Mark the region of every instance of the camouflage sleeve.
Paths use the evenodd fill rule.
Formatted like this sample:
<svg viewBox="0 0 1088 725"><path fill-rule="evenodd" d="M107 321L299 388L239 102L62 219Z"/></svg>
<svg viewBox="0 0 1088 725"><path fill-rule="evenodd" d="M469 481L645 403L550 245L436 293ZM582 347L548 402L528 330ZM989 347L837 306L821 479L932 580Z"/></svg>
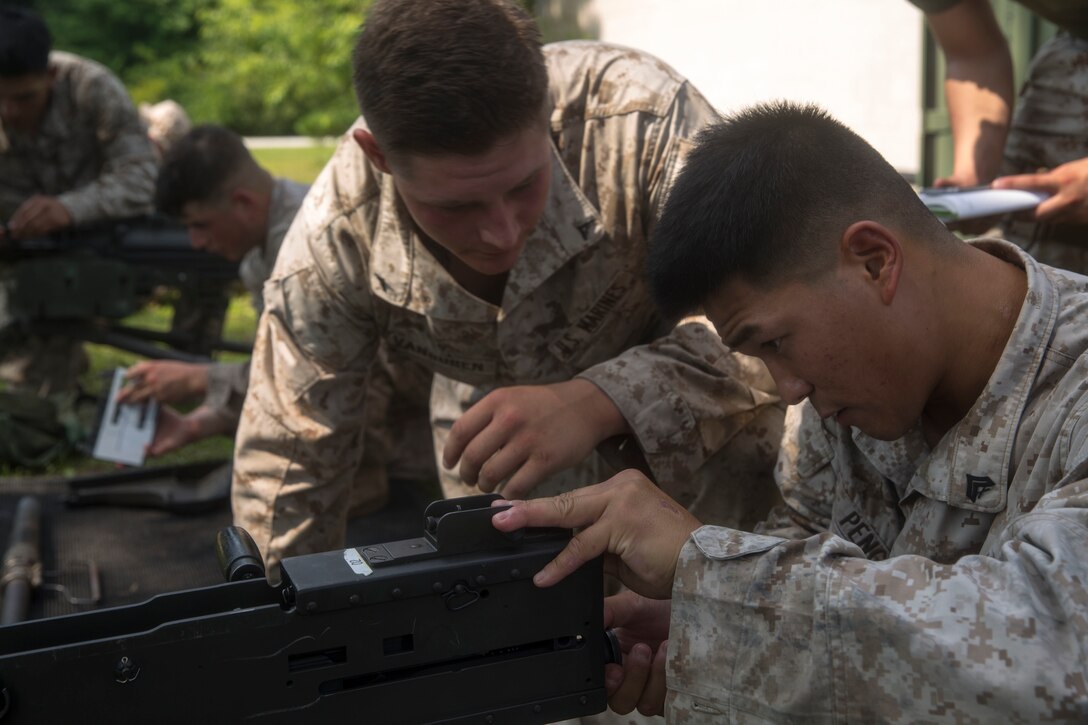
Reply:
<svg viewBox="0 0 1088 725"><path fill-rule="evenodd" d="M910 554L871 562L857 546L827 532L793 541L712 527L697 529L681 553L674 585L669 653L667 717L673 722L792 721L918 722L951 719L966 722L1034 722L1084 719L1084 633L1088 629L1088 490L1088 447L1075 428L1064 444L1073 451L1062 486L1043 497L1035 508L1006 526L992 556L968 556L948 565Z"/></svg>
<svg viewBox="0 0 1088 725"><path fill-rule="evenodd" d="M663 486L684 482L753 418L762 407L777 404L778 399L773 380L763 364L757 360L731 351L723 345L705 317L683 319L668 335L649 344L629 349L617 357L586 370L578 376L590 380L605 392L630 425L656 481Z"/></svg>
<svg viewBox="0 0 1088 725"><path fill-rule="evenodd" d="M213 363L208 368L208 387L203 404L221 418L231 422L232 427L237 427L248 385L250 366L249 361L240 363Z"/></svg>
<svg viewBox="0 0 1088 725"><path fill-rule="evenodd" d="M285 556L335 548L342 543L353 477L362 455L367 377L377 351L378 335L368 295L358 292L366 286L366 267L359 250L359 230L352 227L348 217L341 216L323 229L312 230L308 222L294 225L277 260L276 271L265 287L265 310L260 320L251 361L251 376L237 435L232 496L235 523L247 529L264 552L269 565ZM299 217L310 212L304 205Z"/></svg>
<svg viewBox="0 0 1088 725"><path fill-rule="evenodd" d="M91 122L95 124L95 134L101 147L103 162L101 174L92 182L56 197L70 213L76 225L112 218L122 218L147 213L151 210L157 168L153 149L140 122L138 114L121 83L110 74L100 73L89 77L74 90L77 107L90 109Z"/></svg>

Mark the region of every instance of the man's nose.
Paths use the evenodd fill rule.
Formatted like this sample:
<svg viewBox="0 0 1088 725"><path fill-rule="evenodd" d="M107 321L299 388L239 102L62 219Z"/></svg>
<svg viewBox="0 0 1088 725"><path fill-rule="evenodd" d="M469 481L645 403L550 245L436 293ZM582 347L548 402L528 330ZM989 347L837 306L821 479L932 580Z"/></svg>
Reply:
<svg viewBox="0 0 1088 725"><path fill-rule="evenodd" d="M208 240L206 235L200 232L194 231L190 231L190 241L193 248L198 250L202 250L206 249Z"/></svg>
<svg viewBox="0 0 1088 725"><path fill-rule="evenodd" d="M812 392L813 386L804 380L774 364L768 364L768 369L775 381L780 397L789 405L799 404L807 398Z"/></svg>
<svg viewBox="0 0 1088 725"><path fill-rule="evenodd" d="M516 208L511 204L501 200L489 206L481 222L480 229L480 237L483 242L502 249L510 249L517 244L520 233Z"/></svg>

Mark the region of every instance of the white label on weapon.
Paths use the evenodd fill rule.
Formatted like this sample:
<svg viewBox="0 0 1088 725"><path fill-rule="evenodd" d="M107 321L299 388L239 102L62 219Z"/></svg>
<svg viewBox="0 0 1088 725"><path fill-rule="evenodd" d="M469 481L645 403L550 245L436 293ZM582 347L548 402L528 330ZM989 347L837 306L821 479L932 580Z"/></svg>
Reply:
<svg viewBox="0 0 1088 725"><path fill-rule="evenodd" d="M354 573L366 576L368 576L374 572L358 551L357 549L345 549L343 557Z"/></svg>

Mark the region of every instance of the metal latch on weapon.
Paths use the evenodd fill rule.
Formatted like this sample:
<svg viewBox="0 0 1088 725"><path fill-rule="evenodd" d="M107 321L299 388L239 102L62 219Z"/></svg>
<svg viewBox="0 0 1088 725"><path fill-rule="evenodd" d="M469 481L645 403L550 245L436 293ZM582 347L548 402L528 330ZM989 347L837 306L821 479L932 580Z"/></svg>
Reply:
<svg viewBox="0 0 1088 725"><path fill-rule="evenodd" d="M449 590L442 595L446 608L451 611L458 611L464 609L473 604L481 598L481 593L473 589L463 582L458 582Z"/></svg>

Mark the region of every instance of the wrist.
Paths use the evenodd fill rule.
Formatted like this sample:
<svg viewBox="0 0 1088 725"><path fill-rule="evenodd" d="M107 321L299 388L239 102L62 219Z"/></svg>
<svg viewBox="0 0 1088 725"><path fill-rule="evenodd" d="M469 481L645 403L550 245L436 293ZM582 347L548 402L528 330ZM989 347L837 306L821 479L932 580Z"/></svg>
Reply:
<svg viewBox="0 0 1088 725"><path fill-rule="evenodd" d="M595 435L594 445L613 437L632 433L632 429L619 409L601 388L591 381L583 378L576 378L570 381L577 392L577 398L580 402L580 407Z"/></svg>
<svg viewBox="0 0 1088 725"><path fill-rule="evenodd" d="M203 397L207 395L210 382L210 365L202 364L195 364L192 375L189 376L189 394L191 398Z"/></svg>
<svg viewBox="0 0 1088 725"><path fill-rule="evenodd" d="M230 426L229 421L212 409L205 406L199 406L185 417L185 427L187 442L190 442L229 432Z"/></svg>

